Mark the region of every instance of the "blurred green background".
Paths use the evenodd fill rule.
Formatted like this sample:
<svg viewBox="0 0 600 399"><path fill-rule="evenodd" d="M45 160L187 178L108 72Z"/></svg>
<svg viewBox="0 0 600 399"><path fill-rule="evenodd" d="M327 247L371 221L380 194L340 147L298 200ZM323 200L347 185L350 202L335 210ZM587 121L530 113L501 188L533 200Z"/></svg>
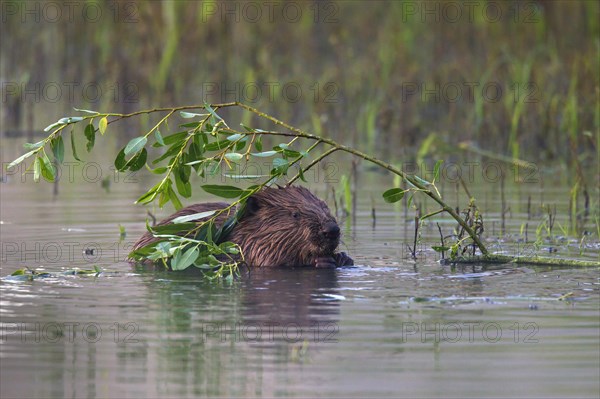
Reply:
<svg viewBox="0 0 600 399"><path fill-rule="evenodd" d="M436 1L215 2L211 1L118 2L108 1L39 2L3 1L1 30L2 134L39 130L62 116L73 114L73 106L117 113L162 106L239 100L312 132L336 138L342 142L373 153L391 162L430 156L481 156L481 150L492 152L489 156L508 157L556 165L574 176L591 172L597 181L599 128L599 35L600 7L598 1L572 1L474 2ZM132 138L140 133L135 125L125 135ZM141 118L139 130L150 122Z"/></svg>

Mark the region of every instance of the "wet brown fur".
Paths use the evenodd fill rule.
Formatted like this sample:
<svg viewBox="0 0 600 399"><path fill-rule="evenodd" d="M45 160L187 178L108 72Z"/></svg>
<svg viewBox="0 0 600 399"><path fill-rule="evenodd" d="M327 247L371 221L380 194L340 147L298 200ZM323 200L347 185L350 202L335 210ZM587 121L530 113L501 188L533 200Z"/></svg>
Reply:
<svg viewBox="0 0 600 399"><path fill-rule="evenodd" d="M265 188L248 198L244 213L228 237L224 237L223 241L231 241L240 245L244 254L246 263L251 266L289 266L314 265L318 258L334 257L339 241L339 234L327 237L323 234L323 229L337 224L326 203L315 196L306 188L297 186L282 188ZM224 208L229 205L225 203L202 203L184 208L159 223L161 225L171 222L175 217ZM135 249L145 246L156 239L147 231L135 245ZM222 225L229 215L221 213L215 222L217 226Z"/></svg>

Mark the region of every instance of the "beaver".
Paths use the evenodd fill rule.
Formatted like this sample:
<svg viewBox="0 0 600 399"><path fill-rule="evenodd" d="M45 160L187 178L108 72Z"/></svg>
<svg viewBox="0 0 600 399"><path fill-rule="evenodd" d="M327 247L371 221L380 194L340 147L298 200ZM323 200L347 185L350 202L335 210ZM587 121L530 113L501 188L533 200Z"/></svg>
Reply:
<svg viewBox="0 0 600 399"><path fill-rule="evenodd" d="M266 187L247 198L243 214L229 234L221 240L237 243L241 247L247 265L259 267L272 266L299 266L332 267L353 265L353 260L343 252L335 253L340 241L340 228L325 202L316 197L306 188L299 186L289 186L276 188ZM226 208L229 204L221 202L195 204L182 209L159 223L159 225L169 224L176 217ZM146 232L134 245L134 251L157 240L150 232ZM230 214L223 212L215 218L215 226L221 227Z"/></svg>

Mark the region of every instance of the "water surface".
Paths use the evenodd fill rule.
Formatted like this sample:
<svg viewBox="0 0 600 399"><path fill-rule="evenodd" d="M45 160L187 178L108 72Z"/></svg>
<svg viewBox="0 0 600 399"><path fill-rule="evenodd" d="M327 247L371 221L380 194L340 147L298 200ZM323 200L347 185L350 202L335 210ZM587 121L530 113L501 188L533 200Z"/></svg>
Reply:
<svg viewBox="0 0 600 399"><path fill-rule="evenodd" d="M5 277L0 281L1 301L0 357L2 397L253 397L257 396L324 397L597 397L599 393L600 354L599 331L600 282L597 268L568 269L504 265L456 267L442 266L430 246L438 243L436 225L425 227L417 261L409 258L405 245L412 242L412 218L377 200L377 222L372 226L370 197L379 198L383 177L362 177L371 182L362 194L355 225L344 223L344 249L355 258L356 266L331 270L261 270L245 273L232 284L206 282L201 276L137 268L123 262L129 245L143 232L146 210L131 203L143 190L137 183L115 183L107 193L98 182L61 185L58 199L52 200L52 185L25 183L13 176L2 184L2 277L24 266L51 272L51 276L30 281ZM524 188L510 201L515 214L508 225L514 232L525 218L521 211L528 195L538 196L537 188ZM598 260L598 244L591 241L580 256L580 247L568 242L559 246L559 255ZM484 196L490 221L497 220L497 194L490 188ZM76 268L89 269L96 265L105 271L97 276L64 275L59 272ZM489 245L517 251L517 240L496 240L491 233ZM119 241L119 223L128 231L125 240ZM545 190L546 199L553 197L553 190ZM325 190L317 185L316 191L323 197ZM555 195L560 209L567 206Z"/></svg>

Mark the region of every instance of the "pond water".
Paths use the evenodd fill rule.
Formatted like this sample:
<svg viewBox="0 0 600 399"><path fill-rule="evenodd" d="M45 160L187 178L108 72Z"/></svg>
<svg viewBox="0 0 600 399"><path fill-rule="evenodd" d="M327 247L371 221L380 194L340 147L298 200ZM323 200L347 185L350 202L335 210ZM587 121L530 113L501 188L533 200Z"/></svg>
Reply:
<svg viewBox="0 0 600 399"><path fill-rule="evenodd" d="M435 397L458 398L503 397L599 397L600 351L599 328L600 289L599 268L553 268L506 265L455 267L441 265L431 246L438 244L438 230L433 224L423 230L418 260L411 260L405 245L412 242L414 227L410 217L379 200L382 189L392 184L386 176L363 175L356 222L343 224L345 249L355 260L357 266L330 270L257 270L244 274L231 284L207 282L198 275L135 268L124 262L128 246L143 232L146 210L131 203L143 190L143 185L118 181L106 192L95 178L88 184L61 183L59 196L53 200L51 184L34 184L29 174L24 184L18 175L10 175L2 185L2 237L0 355L1 397L256 397ZM539 186L524 187L508 199L513 212L507 228L516 234L527 215L522 212L529 196L539 198ZM599 248L596 237L583 245L570 239L558 244L558 255L598 261ZM490 222L499 225L497 189L487 185L482 190ZM559 215L568 208L563 195L570 188L557 186L544 190L545 200L558 204ZM32 281L6 276L25 266L52 273ZM491 248L507 252L519 250L517 239L489 240ZM91 269L95 264L105 271L99 275L65 275L60 272L74 268ZM375 227L371 217L371 197L376 199L377 217ZM538 251L551 251L554 244L543 244ZM119 223L128 234L120 242ZM530 234L535 235L536 222L531 221ZM325 189L317 186L316 193L324 197ZM452 225L444 218L443 228Z"/></svg>

